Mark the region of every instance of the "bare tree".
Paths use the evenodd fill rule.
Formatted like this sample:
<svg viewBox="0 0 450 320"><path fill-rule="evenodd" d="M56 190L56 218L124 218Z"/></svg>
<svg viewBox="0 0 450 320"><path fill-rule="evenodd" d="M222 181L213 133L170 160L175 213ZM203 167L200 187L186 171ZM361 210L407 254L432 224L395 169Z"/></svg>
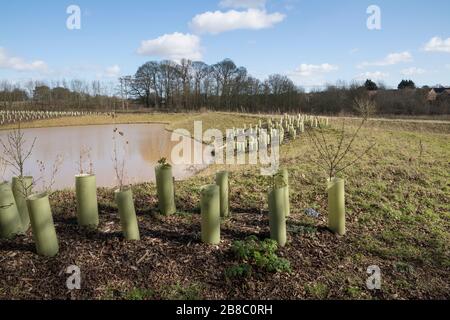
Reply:
<svg viewBox="0 0 450 320"><path fill-rule="evenodd" d="M178 73L181 81L182 89L182 105L184 109L187 109L189 102L189 98L191 90L192 67L192 61L186 59L182 59L180 64L178 68Z"/></svg>
<svg viewBox="0 0 450 320"><path fill-rule="evenodd" d="M213 66L213 70L214 76L216 80L216 93L218 100L219 98L218 107L222 106L222 102L226 108L229 106L229 102L228 98L230 90L230 83L237 71L237 67L233 61L229 59L226 59L218 63Z"/></svg>
<svg viewBox="0 0 450 320"><path fill-rule="evenodd" d="M157 62L147 62L138 69L134 77L134 81L131 83L132 87L132 91L134 95L144 100L147 107L151 106L151 98L152 92L154 95L154 105L158 108L161 94L161 90L158 85L158 81L159 65Z"/></svg>
<svg viewBox="0 0 450 320"><path fill-rule="evenodd" d="M122 102L122 109L124 110L128 110L129 108L129 100L130 96L132 93L132 77L130 76L127 76L119 78L120 88L120 95Z"/></svg>
<svg viewBox="0 0 450 320"><path fill-rule="evenodd" d="M205 108L216 110L256 112L300 113L319 114L355 114L352 106L355 98L367 97L378 103L377 114L450 114L450 95L441 94L431 101L429 94L431 88L427 87L405 90L388 90L381 84L371 87L354 81L350 83L342 81L318 87L313 87L307 92L297 86L286 76L277 74L271 75L266 79L261 81L249 75L244 67L238 67L231 59L225 59L210 66L203 62L182 59L178 62L166 60L160 61L150 61L140 66L134 76L122 77L115 83L112 91L106 82L94 81L90 83L78 80L67 81L33 82L26 83L22 86L8 81L0 81L0 104L4 109L37 108L41 110L58 109L82 110L92 109L111 110L121 103L122 109L129 109L129 103L158 109L163 105L167 112L179 108L186 110Z"/></svg>
<svg viewBox="0 0 450 320"><path fill-rule="evenodd" d="M366 100L357 99L355 102L355 109L359 110L362 117L362 119L356 130L352 133L347 133L345 125L345 119L342 120L342 124L336 140L332 141L325 134L325 129L323 125L319 125L318 129L312 129L306 131L318 156L317 163L327 174L330 179L335 177L342 172L356 163L374 147L376 143L369 143L369 146L360 153L355 153L352 147L365 123L366 123L371 113L370 112L375 109L373 102Z"/></svg>
<svg viewBox="0 0 450 320"><path fill-rule="evenodd" d="M31 156L36 142L36 138L33 139L31 145L27 146L27 140L25 139L25 135L21 128L20 121L18 127L7 134L6 141L0 139L0 143L3 149L3 155L2 157L6 164L13 168L13 172L16 176L20 177L24 177L25 164Z"/></svg>
<svg viewBox="0 0 450 320"><path fill-rule="evenodd" d="M202 91L207 98L208 92L209 87L208 83L207 78L210 72L210 67L206 63L197 61L192 63L193 74L194 100L193 106L198 109L203 105L204 101L202 101ZM203 84L203 90L201 89Z"/></svg>

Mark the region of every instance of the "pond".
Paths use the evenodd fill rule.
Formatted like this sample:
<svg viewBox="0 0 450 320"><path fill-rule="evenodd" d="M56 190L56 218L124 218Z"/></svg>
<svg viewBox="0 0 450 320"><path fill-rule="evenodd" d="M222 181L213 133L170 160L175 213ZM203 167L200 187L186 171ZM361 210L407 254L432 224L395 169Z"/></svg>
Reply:
<svg viewBox="0 0 450 320"><path fill-rule="evenodd" d="M90 148L94 172L97 177L97 186L102 187L112 187L116 185L113 157L114 144L113 133L115 128L124 133L123 138L118 139L119 153L123 153L122 141L128 141L126 161L126 183L137 183L155 181L154 169L159 159L165 157L172 164L171 157L172 147L179 142L171 142L171 132L167 131L164 124L125 124L123 125L103 125L47 128L23 129L24 134L29 146L36 137L36 143L31 156L25 166L25 174L35 177L44 177L48 180L51 175L52 167L58 155L62 155L63 161L56 175L54 189L74 188L75 177L79 172L79 165L80 151L84 148ZM173 172L175 179L180 180L186 179L207 166L183 164L173 166ZM38 161L43 161L46 166L45 175L40 172ZM6 141L8 131L0 131L0 139ZM5 178L10 180L12 174L10 166L6 171Z"/></svg>

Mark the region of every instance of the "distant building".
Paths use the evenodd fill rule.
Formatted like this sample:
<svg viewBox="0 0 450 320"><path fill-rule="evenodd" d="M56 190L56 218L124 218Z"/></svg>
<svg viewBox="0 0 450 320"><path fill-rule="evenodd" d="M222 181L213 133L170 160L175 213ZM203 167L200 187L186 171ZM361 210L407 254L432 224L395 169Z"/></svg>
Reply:
<svg viewBox="0 0 450 320"><path fill-rule="evenodd" d="M444 95L449 95L450 97L450 87L446 88L447 87L440 87L436 88L432 88L428 94L428 96L427 100L430 101L435 101L439 96Z"/></svg>

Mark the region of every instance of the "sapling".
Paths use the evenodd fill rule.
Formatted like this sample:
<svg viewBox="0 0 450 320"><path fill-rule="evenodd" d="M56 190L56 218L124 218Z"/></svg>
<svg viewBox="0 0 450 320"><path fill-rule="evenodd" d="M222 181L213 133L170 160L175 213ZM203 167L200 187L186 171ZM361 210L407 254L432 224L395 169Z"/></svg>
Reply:
<svg viewBox="0 0 450 320"><path fill-rule="evenodd" d="M345 119L343 119L341 127L335 141L330 140L325 134L324 125L318 125L316 129L307 130L307 133L317 154L317 165L325 171L328 177L327 183L329 219L329 228L334 232L343 235L346 233L345 224L345 203L344 180L338 177L342 173L355 164L376 145L369 142L369 146L359 153L355 153L353 149L354 142L359 138L360 131L367 122L370 115L375 110L375 105L371 100L363 99L355 99L355 108L361 115L361 121L356 130L352 133L347 133L345 125Z"/></svg>
<svg viewBox="0 0 450 320"><path fill-rule="evenodd" d="M220 216L223 218L228 217L230 213L229 206L230 208L229 197L229 175L228 171L221 171L217 173L216 174L216 183L219 187L220 193Z"/></svg>
<svg viewBox="0 0 450 320"><path fill-rule="evenodd" d="M126 175L126 159L129 143L125 138L124 133L115 128L113 131L113 159L114 171L116 176L117 188L115 191L115 200L118 207L123 235L128 240L140 240L140 236L131 187L125 183ZM123 147L119 149L119 144Z"/></svg>
<svg viewBox="0 0 450 320"><path fill-rule="evenodd" d="M369 116L374 108L373 102L367 100L355 99L355 109L361 114L362 118L360 123L355 131L351 134L347 133L345 125L345 119L342 120L342 125L339 131L337 142L331 141L325 136L325 131L323 126L318 126L317 130L308 130L307 132L309 137L313 144L314 148L318 155L317 161L316 163L324 170L325 170L330 180L336 177L357 162L375 146L375 143L370 143L368 147L362 152L352 157L350 156L355 154L352 148L353 144L359 136L360 131L367 122Z"/></svg>
<svg viewBox="0 0 450 320"><path fill-rule="evenodd" d="M202 188L201 195L201 238L203 243L209 244L216 245L220 243L220 189L218 185L207 185Z"/></svg>
<svg viewBox="0 0 450 320"><path fill-rule="evenodd" d="M158 162L158 164L155 168L156 184L157 188L158 202L159 209L162 215L170 215L175 213L176 209L174 193L175 193L174 188L172 169L172 166L168 163L166 158L161 158Z"/></svg>
<svg viewBox="0 0 450 320"><path fill-rule="evenodd" d="M91 155L91 148L83 147L80 151L80 155L78 164L79 166L79 174L75 176L77 207L77 218L79 226L95 229L99 225L98 207L97 196L96 177L93 172L93 163Z"/></svg>
<svg viewBox="0 0 450 320"><path fill-rule="evenodd" d="M285 216L288 217L290 216L290 195L289 176L289 172L287 168L282 168L284 169L280 169L280 173L282 176L283 181L285 185L286 190L285 197L285 207L286 213L285 211Z"/></svg>
<svg viewBox="0 0 450 320"><path fill-rule="evenodd" d="M4 181L4 177L7 166L6 162L0 157L0 239L5 238L10 238L21 232L21 222L20 217L15 201L11 187L9 183Z"/></svg>
<svg viewBox="0 0 450 320"><path fill-rule="evenodd" d="M25 134L21 129L21 124L19 121L18 127L7 134L5 142L0 138L0 144L3 150L2 154L2 158L6 165L10 167L13 175L12 184L12 188L16 204L19 212L21 223L21 232L26 232L29 228L30 222L26 199L32 192L33 178L25 175L25 168L28 161L32 155L36 141L35 137L30 144L25 138Z"/></svg>
<svg viewBox="0 0 450 320"><path fill-rule="evenodd" d="M52 167L49 178L46 177L47 170L44 162L39 160L37 162L41 176L35 180L36 183L35 188L39 190L38 192L27 197L26 201L30 219L32 231L37 253L43 256L52 257L57 255L59 251L59 246L51 209L49 198L56 180L56 176L63 161L62 155L58 155Z"/></svg>
<svg viewBox="0 0 450 320"><path fill-rule="evenodd" d="M271 179L272 185L268 195L269 209L269 219L270 231L271 239L276 241L281 246L285 246L287 240L286 227L286 200L287 186L282 172L277 172Z"/></svg>

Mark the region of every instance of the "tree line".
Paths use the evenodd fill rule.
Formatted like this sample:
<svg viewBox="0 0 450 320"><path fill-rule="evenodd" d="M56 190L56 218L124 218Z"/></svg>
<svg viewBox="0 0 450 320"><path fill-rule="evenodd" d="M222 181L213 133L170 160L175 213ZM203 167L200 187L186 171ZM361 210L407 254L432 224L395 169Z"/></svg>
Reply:
<svg viewBox="0 0 450 320"><path fill-rule="evenodd" d="M148 108L168 110L180 109L185 110L198 110L202 109L255 112L262 111L268 111L274 107L281 110L293 110L297 107L298 89L288 77L281 75L273 75L263 82L251 76L244 67L238 67L230 58L209 66L203 62L183 60L179 63L167 60L159 62L151 61L142 65L133 76L124 77L120 79L122 94L126 97L133 97Z"/></svg>
<svg viewBox="0 0 450 320"><path fill-rule="evenodd" d="M407 115L450 114L450 97L444 95L432 102L428 101L429 87L417 88L412 80L402 80L396 90L387 89L381 84L368 79L365 83L355 83L348 84L341 82L327 86L323 89L306 92L285 75L274 74L262 81L249 74L246 68L238 66L229 58L215 64L209 65L203 62L183 59L179 62L166 60L160 61L149 61L140 66L134 75L121 77L115 85L106 85L98 81L87 82L78 80L66 81L50 85L41 83L28 83L23 87L12 87L5 82L0 82L0 105L8 107L24 105L28 107L47 109L52 108L78 110L102 109L131 110L139 108L170 112L211 110L216 111L228 111L256 113L295 113L299 112L318 114L352 114L355 98L368 97L376 102L378 114L402 114Z"/></svg>
<svg viewBox="0 0 450 320"><path fill-rule="evenodd" d="M99 81L93 81L89 82L75 79L70 81L56 81L49 83L41 81L29 81L22 84L17 84L11 83L5 80L0 81L0 108L4 110L22 109L23 110L69 110L78 111L101 110L108 111L122 105L121 99L115 92L117 87L111 83L103 83Z"/></svg>

